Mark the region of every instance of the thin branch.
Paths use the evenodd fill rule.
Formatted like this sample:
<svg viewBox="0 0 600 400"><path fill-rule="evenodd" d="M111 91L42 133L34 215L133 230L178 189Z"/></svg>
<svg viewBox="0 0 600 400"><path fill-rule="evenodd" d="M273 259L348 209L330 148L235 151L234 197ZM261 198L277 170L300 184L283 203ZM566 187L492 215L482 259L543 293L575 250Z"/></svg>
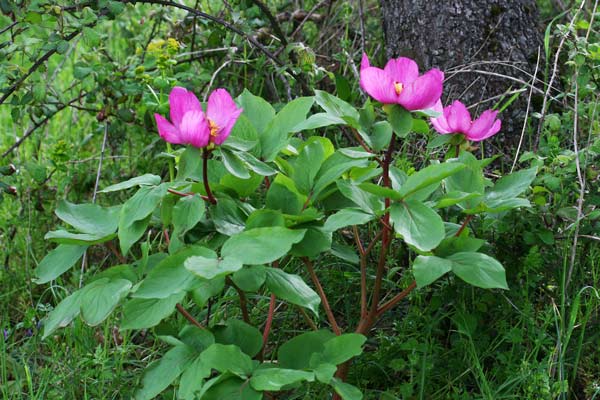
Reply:
<svg viewBox="0 0 600 400"><path fill-rule="evenodd" d="M242 310L242 316L244 321L248 324L250 324L250 320L247 305L247 299L245 294L243 290L242 290L235 284L231 278L227 277L227 281L229 285L231 285L237 292L239 297L241 312Z"/></svg>
<svg viewBox="0 0 600 400"><path fill-rule="evenodd" d="M202 170L204 187L207 194L208 201L213 205L217 203L217 201L212 192L209 184L208 177L208 157L210 153L205 149L204 149L202 154L203 158L203 172Z"/></svg>
<svg viewBox="0 0 600 400"><path fill-rule="evenodd" d="M366 256L366 252L360 239L358 229L355 224L353 227L354 238L360 255L361 289L361 318L365 318L367 315L367 273Z"/></svg>
<svg viewBox="0 0 600 400"><path fill-rule="evenodd" d="M329 304L327 297L319 280L314 270L312 263L308 258L304 257L303 261L307 268L310 276L316 288L320 298L330 324L333 331L338 337L342 333Z"/></svg>
<svg viewBox="0 0 600 400"><path fill-rule="evenodd" d="M264 357L264 353L268 340L273 320L275 310L276 300L276 296L273 294L271 294L267 318L263 332L263 345L259 357L261 361Z"/></svg>
<svg viewBox="0 0 600 400"><path fill-rule="evenodd" d="M41 57L34 62L34 63L25 74L6 90L0 99L0 105L3 104L6 99L32 74L53 55L58 51L56 49L52 49L47 52ZM75 37L82 31L78 30L75 30L64 38L63 40L68 41L72 40Z"/></svg>
<svg viewBox="0 0 600 400"><path fill-rule="evenodd" d="M262 12L266 16L270 23L272 28L284 47L286 47L288 43L284 34L277 20L266 5L260 0L251 0Z"/></svg>

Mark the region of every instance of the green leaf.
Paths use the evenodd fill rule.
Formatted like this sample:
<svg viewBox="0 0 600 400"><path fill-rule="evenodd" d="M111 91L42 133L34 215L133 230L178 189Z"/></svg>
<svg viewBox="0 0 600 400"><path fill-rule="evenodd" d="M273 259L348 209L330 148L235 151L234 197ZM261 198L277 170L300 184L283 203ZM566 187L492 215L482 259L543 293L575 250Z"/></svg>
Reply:
<svg viewBox="0 0 600 400"><path fill-rule="evenodd" d="M361 225L366 223L374 219L376 217L372 214L363 212L362 210L354 208L345 208L330 216L325 223L324 228L325 229L331 232L337 231L337 230L347 226L356 225Z"/></svg>
<svg viewBox="0 0 600 400"><path fill-rule="evenodd" d="M220 148L223 164L227 170L233 175L241 179L247 179L251 177L244 163L237 157L235 153L229 151L224 148Z"/></svg>
<svg viewBox="0 0 600 400"><path fill-rule="evenodd" d="M179 333L178 338L179 336L180 341L184 343L194 349L198 354L200 353L215 343L215 338L211 331L192 325L186 325Z"/></svg>
<svg viewBox="0 0 600 400"><path fill-rule="evenodd" d="M297 369L298 370L311 368L310 361L313 355L322 353L324 349L324 344L335 336L332 332L325 330L319 330L302 334L291 339L279 347L278 352L278 357L279 365L283 368Z"/></svg>
<svg viewBox="0 0 600 400"><path fill-rule="evenodd" d="M229 238L224 244L221 250L222 257L242 258L243 264L251 265L266 264L275 261L288 253L294 243L300 242L304 236L306 230L292 230L282 227L268 227L266 228L256 228L241 232Z"/></svg>
<svg viewBox="0 0 600 400"><path fill-rule="evenodd" d="M379 121L373 125L372 130L371 139L372 149L376 151L380 151L386 148L389 144L391 140L393 133L392 127L389 122L385 121Z"/></svg>
<svg viewBox="0 0 600 400"><path fill-rule="evenodd" d="M125 202L120 212L119 227L118 235L122 252L126 254L131 246L143 233L147 224L141 224L133 225L139 221L143 221L149 217L158 206L163 197L167 192L167 186L163 184L155 187L142 186L135 195Z"/></svg>
<svg viewBox="0 0 600 400"><path fill-rule="evenodd" d="M347 198L353 202L364 211L371 214L376 215L382 211L383 211L384 205L383 201L376 196L363 190L359 187L346 180L338 180L336 184L341 193Z"/></svg>
<svg viewBox="0 0 600 400"><path fill-rule="evenodd" d="M201 256L194 256L187 259L184 264L185 268L200 277L209 280L218 277L223 277L231 274L241 269L243 265L242 262L235 258L227 257L220 259L209 258Z"/></svg>
<svg viewBox="0 0 600 400"><path fill-rule="evenodd" d="M299 370L276 368L264 368L256 371L252 376L250 380L250 384L255 390L262 391L280 391L284 386L304 381L313 382L315 378L314 372L303 371Z"/></svg>
<svg viewBox="0 0 600 400"><path fill-rule="evenodd" d="M235 152L235 155L246 164L247 167L256 173L262 176L269 176L273 175L277 173L277 171L267 164L259 160L251 154L246 152Z"/></svg>
<svg viewBox="0 0 600 400"><path fill-rule="evenodd" d="M248 355L242 352L240 348L234 345L226 345L215 343L203 352L200 357L202 361L206 366L216 370L221 373L225 373L229 372L242 378L245 378L251 375L254 368L252 360Z"/></svg>
<svg viewBox="0 0 600 400"><path fill-rule="evenodd" d="M98 192L103 193L118 191L128 189L137 186L156 186L160 184L161 180L160 176L155 175L151 174L144 174L143 176L135 177L123 182L109 186Z"/></svg>
<svg viewBox="0 0 600 400"><path fill-rule="evenodd" d="M335 391L341 396L343 400L362 400L363 396L360 390L354 386L350 384L344 382L334 377L331 381L331 385L333 386Z"/></svg>
<svg viewBox="0 0 600 400"><path fill-rule="evenodd" d="M198 398L196 394L201 390L205 379L209 377L211 373L211 369L204 365L200 356L199 356L187 365L181 376L179 383L179 388L177 394L177 399L194 400Z"/></svg>
<svg viewBox="0 0 600 400"><path fill-rule="evenodd" d="M452 262L442 258L434 256L424 256L420 255L414 260L412 269L417 284L417 288L421 288L434 282L448 272L452 270Z"/></svg>
<svg viewBox="0 0 600 400"><path fill-rule="evenodd" d="M250 229L264 227L281 226L285 226L285 220L282 213L278 211L267 209L259 209L250 214L246 222L246 229Z"/></svg>
<svg viewBox="0 0 600 400"><path fill-rule="evenodd" d="M105 208L95 204L72 204L67 201L61 200L58 204L55 214L62 220L79 231L84 233L105 236L110 234L116 232L118 226L120 206L115 207Z"/></svg>
<svg viewBox="0 0 600 400"><path fill-rule="evenodd" d="M221 277L210 280L203 280L199 278L194 284L191 291L191 294L194 301L199 308L203 308L211 297L216 295L220 293L223 289L225 285L225 278Z"/></svg>
<svg viewBox="0 0 600 400"><path fill-rule="evenodd" d="M184 267L185 260L193 256L199 256L217 258L216 253L209 249L197 246L194 246L185 248L178 252L165 258L149 272L147 276L131 296L136 298L157 299L164 299L176 293L189 290L194 282L198 278Z"/></svg>
<svg viewBox="0 0 600 400"><path fill-rule="evenodd" d="M314 182L314 180L320 168L326 157L322 143L318 141L313 141L313 142L303 147L294 163L294 172L292 176L298 190L302 193L307 195L311 192Z"/></svg>
<svg viewBox="0 0 600 400"><path fill-rule="evenodd" d="M60 245L55 249L53 250L44 257L35 270L35 274L38 278L34 281L38 284L46 283L56 278L61 275L69 269L82 257L88 246L70 245Z"/></svg>
<svg viewBox="0 0 600 400"><path fill-rule="evenodd" d="M183 244L183 236L199 222L204 215L205 209L205 205L202 199L197 195L182 197L174 206L172 212L172 222L174 227L169 248L170 253L175 251L175 243Z"/></svg>
<svg viewBox="0 0 600 400"><path fill-rule="evenodd" d="M502 199L502 200L515 198L528 189L537 174L537 167L518 171L503 177L498 180L493 187L486 192L484 198L484 202L491 204L496 201Z"/></svg>
<svg viewBox="0 0 600 400"><path fill-rule="evenodd" d="M317 366L314 370L315 376L318 381L327 384L329 384L334 376L337 370L337 366L333 364L326 363L322 363Z"/></svg>
<svg viewBox="0 0 600 400"><path fill-rule="evenodd" d="M277 155L288 143L288 134L293 131L295 126L305 120L307 114L314 102L313 97L301 97L293 100L285 105L281 110L269 123L265 129L264 133L260 137L260 142L262 154L262 158L267 161L272 161Z"/></svg>
<svg viewBox="0 0 600 400"><path fill-rule="evenodd" d="M396 203L391 206L390 211L390 217L396 232L403 237L404 241L422 251L429 251L438 246L445 236L445 232L443 220L434 210L422 203L414 200L408 200L401 203Z"/></svg>
<svg viewBox="0 0 600 400"><path fill-rule="evenodd" d="M461 152L459 159L455 161L466 165L465 168L452 175L447 178L445 183L447 192L452 192L475 193L483 194L485 186L485 182L482 169L478 160L469 152ZM464 208L470 208L474 207L479 203L478 198L473 198L460 203L459 204Z"/></svg>
<svg viewBox="0 0 600 400"><path fill-rule="evenodd" d="M273 268L267 268L267 274L266 285L269 290L278 297L291 303L308 309L318 316L318 308L320 301L319 296L304 282L302 278L297 275L287 273L279 269Z"/></svg>
<svg viewBox="0 0 600 400"><path fill-rule="evenodd" d="M60 244L69 245L75 245L88 246L105 242L110 240L116 237L116 233L113 233L106 235L100 232L95 234L81 233L73 233L63 230L49 231L43 238Z"/></svg>
<svg viewBox="0 0 600 400"><path fill-rule="evenodd" d="M382 198L389 198L393 200L399 200L402 198L397 191L391 188L382 186L369 182L362 182L359 186L362 190L375 195Z"/></svg>
<svg viewBox="0 0 600 400"><path fill-rule="evenodd" d="M267 193L266 204L267 207L274 210L279 210L286 214L297 214L301 212L303 205L306 200L306 196L302 195L298 190L294 182L289 178L282 174L278 174L272 183Z"/></svg>
<svg viewBox="0 0 600 400"><path fill-rule="evenodd" d="M146 370L142 379L142 387L136 391L134 398L137 400L149 400L154 398L171 384L186 368L194 359L196 355L190 347L185 345L178 345L169 350L161 359L152 363Z"/></svg>
<svg viewBox="0 0 600 400"><path fill-rule="evenodd" d="M463 280L469 284L483 288L495 288L508 289L506 278L505 271L501 264L493 258L485 254L472 252L460 252L446 258L452 262L452 271Z"/></svg>
<svg viewBox="0 0 600 400"><path fill-rule="evenodd" d="M358 122L360 118L359 112L352 106L348 103L324 91L319 90L315 90L315 101L330 115L348 120L347 118L354 122L354 125L358 126Z"/></svg>
<svg viewBox="0 0 600 400"><path fill-rule="evenodd" d="M244 110L242 115L247 117L259 134L263 132L268 124L275 116L275 111L269 103L260 97L254 95L246 89L245 89L237 99L239 104Z"/></svg>
<svg viewBox="0 0 600 400"><path fill-rule="evenodd" d="M102 278L91 283L84 288L81 297L81 314L83 319L91 326L96 326L106 319L119 303L129 292L132 286L131 280L122 279L110 280L106 278Z"/></svg>
<svg viewBox="0 0 600 400"><path fill-rule="evenodd" d="M326 113L318 113L312 115L307 119L301 122L292 129L293 132L298 132L306 130L310 130L333 125L345 125L346 121L339 117Z"/></svg>
<svg viewBox="0 0 600 400"><path fill-rule="evenodd" d="M338 180L345 172L354 167L366 167L371 162L367 159L355 159L347 157L338 150L332 156L328 157L321 167L315 178L315 181L313 189L313 198L317 198L321 191L331 184Z"/></svg>
<svg viewBox="0 0 600 400"><path fill-rule="evenodd" d="M339 335L333 338L324 343L323 351L321 357L321 361L335 365L341 364L362 353L362 347L366 341L366 337L360 334L353 333Z"/></svg>
<svg viewBox="0 0 600 400"><path fill-rule="evenodd" d="M44 332L42 339L46 338L59 328L65 327L70 324L73 319L78 316L80 312L81 296L82 291L78 290L64 299L51 311L43 322Z"/></svg>
<svg viewBox="0 0 600 400"><path fill-rule="evenodd" d="M126 302L123 307L123 315L121 321L121 330L134 329L143 329L152 327L156 325L165 318L172 314L175 310L176 304L182 301L185 296L185 292L179 292L169 297L161 299L149 299L135 298Z"/></svg>
<svg viewBox="0 0 600 400"><path fill-rule="evenodd" d="M245 227L244 221L246 217L240 209L239 204L228 198L223 198L218 201L216 206L210 209L213 222L217 231L218 232L224 235L229 236L242 232Z"/></svg>
<svg viewBox="0 0 600 400"><path fill-rule="evenodd" d="M400 198L405 198L418 191L433 184L439 184L444 179L460 171L466 167L464 164L458 163L442 163L440 164L432 164L417 172L409 176L405 183L400 187L399 194Z"/></svg>
<svg viewBox="0 0 600 400"><path fill-rule="evenodd" d="M257 292L264 283L266 279L266 268L261 265L255 265L246 267L234 273L231 277L233 281L238 287L244 291L249 292Z"/></svg>
<svg viewBox="0 0 600 400"><path fill-rule="evenodd" d="M238 377L229 377L226 375L221 375L207 382L198 395L197 399L208 400L262 400L263 396L262 392L257 392L249 385L247 380L236 378Z"/></svg>
<svg viewBox="0 0 600 400"><path fill-rule="evenodd" d="M405 109L401 106L395 104L393 105L385 105L384 109L388 115L388 120L395 134L402 138L406 137L412 129L413 123L413 119L410 113Z"/></svg>
<svg viewBox="0 0 600 400"><path fill-rule="evenodd" d="M242 321L235 319L228 319L225 325L218 325L213 328L216 342L227 345L236 345L246 354L252 357L256 356L262 348L263 344L263 340L261 332L256 328Z"/></svg>
<svg viewBox="0 0 600 400"><path fill-rule="evenodd" d="M319 227L308 227L302 240L298 243L294 244L290 252L291 255L304 257L315 258L322 253L331 249L332 241L332 232Z"/></svg>

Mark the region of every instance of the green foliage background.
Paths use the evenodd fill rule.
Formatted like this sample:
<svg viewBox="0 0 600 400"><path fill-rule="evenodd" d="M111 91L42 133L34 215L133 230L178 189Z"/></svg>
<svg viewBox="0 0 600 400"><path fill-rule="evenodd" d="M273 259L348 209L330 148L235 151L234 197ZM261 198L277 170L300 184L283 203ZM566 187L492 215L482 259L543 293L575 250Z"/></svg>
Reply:
<svg viewBox="0 0 600 400"><path fill-rule="evenodd" d="M96 174L102 157L99 188L145 173L168 176L166 148L156 133L152 113L167 114L167 93L175 83L184 83L202 97L216 86L237 94L247 89L278 104L314 89L325 89L352 103L363 103L356 74L363 38L368 52L383 60L377 3L366 1L364 38L359 24L359 9L354 2L323 3L292 39L300 21L282 15L280 25L290 44L283 47L265 12L252 1L184 1L187 5L232 24L239 32L173 7L102 0L84 2L0 0L0 167L13 163L18 172L0 177L0 181L17 189L16 197L4 190L0 202L0 314L4 340L0 340L0 386L4 398L128 398L139 384L142 370L166 348L154 337L172 328L168 326L133 334L120 332L113 318L93 329L77 320L72 326L42 341L39 322L91 272L116 264L109 248L96 248L88 254L88 266L83 277L76 270L47 287L32 283L33 270L52 247L42 237L59 223L53 212L60 198L79 204L95 197ZM497 256L506 268L510 292L489 292L448 278L412 295L409 302L386 317L379 337L369 340L366 352L355 361L350 381L373 399L418 398L422 399L593 398L600 394L598 292L600 277L598 163L600 145L597 112L599 49L597 23L589 6L560 15L549 2L540 2L546 22L547 63L543 80L549 82L555 53L562 38L567 35L559 60L558 91L538 131L540 98L534 100L518 162L531 162L540 168L530 198L535 207L512 212L501 221L487 219L470 227L503 251ZM350 275L342 264L332 262L322 281L329 288L340 288L333 297L333 308L352 309L355 293L343 293ZM402 148L397 163L417 166L431 151L417 138ZM305 322L285 309L276 316L281 343ZM517 154L512 147L490 169L490 174L505 175ZM256 297L252 313L258 318L266 312L269 298ZM295 11L290 4L268 2L273 15ZM305 392L295 392L284 398L325 398L308 386ZM325 133L337 144L349 141L342 130L329 129ZM389 271L386 284L405 286L409 282L396 282L401 263ZM100 204L109 205L123 200L118 193L98 198ZM303 10L310 10L317 2L306 1ZM574 120L579 147L574 149ZM578 175L586 185L582 198ZM224 313L229 298L220 299ZM11 151L12 145L24 137L23 143ZM403 262L408 254L395 255Z"/></svg>

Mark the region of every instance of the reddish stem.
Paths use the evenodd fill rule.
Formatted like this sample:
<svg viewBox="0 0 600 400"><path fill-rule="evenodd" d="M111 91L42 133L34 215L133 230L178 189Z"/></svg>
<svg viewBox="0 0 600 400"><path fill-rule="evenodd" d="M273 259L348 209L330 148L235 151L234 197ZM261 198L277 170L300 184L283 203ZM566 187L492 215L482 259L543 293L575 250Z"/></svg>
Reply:
<svg viewBox="0 0 600 400"><path fill-rule="evenodd" d="M182 192L169 188L168 191L169 193L182 197L192 196L196 194L197 193L189 192ZM198 194L204 201L209 201L209 198L206 196Z"/></svg>
<svg viewBox="0 0 600 400"><path fill-rule="evenodd" d="M210 152L210 151L204 149L202 154L203 156L203 181L205 190L207 194L208 201L213 205L217 203L217 201L212 192L210 188L209 182L208 179L208 160Z"/></svg>
<svg viewBox="0 0 600 400"><path fill-rule="evenodd" d="M181 304L177 303L176 307L179 313L183 315L188 321L197 327L202 329L206 329L203 325L196 320Z"/></svg>
<svg viewBox="0 0 600 400"><path fill-rule="evenodd" d="M360 256L361 288L361 318L365 318L367 315L367 277L366 252L360 239L358 229L355 224L353 227L354 236Z"/></svg>
<svg viewBox="0 0 600 400"><path fill-rule="evenodd" d="M261 350L260 356L261 362L264 357L264 353L268 340L271 328L275 310L276 300L276 296L273 294L271 294L269 308L264 330L263 333L263 346Z"/></svg>
<svg viewBox="0 0 600 400"><path fill-rule="evenodd" d="M331 326L334 333L339 336L342 332L336 320L328 301L327 297L319 280L314 270L312 263L308 258L304 257L303 260L309 272L309 274L316 288L327 316L329 322Z"/></svg>
<svg viewBox="0 0 600 400"><path fill-rule="evenodd" d="M375 321L377 321L384 313L392 308L397 304L409 294L416 288L416 281L413 281L408 287L401 292L396 295L391 299L382 305L376 312Z"/></svg>
<svg viewBox="0 0 600 400"><path fill-rule="evenodd" d="M466 227L468 223L472 220L473 216L472 214L467 215L467 216L458 230L455 235L455 237L459 237Z"/></svg>

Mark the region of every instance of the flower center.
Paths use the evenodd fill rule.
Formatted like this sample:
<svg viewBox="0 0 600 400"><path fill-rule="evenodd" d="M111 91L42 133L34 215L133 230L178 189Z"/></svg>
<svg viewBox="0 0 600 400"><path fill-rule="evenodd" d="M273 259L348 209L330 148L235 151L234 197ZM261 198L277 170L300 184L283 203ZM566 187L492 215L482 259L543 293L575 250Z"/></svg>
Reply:
<svg viewBox="0 0 600 400"><path fill-rule="evenodd" d="M220 128L219 127L216 123L209 119L208 118L210 132L210 136L212 137L216 137Z"/></svg>
<svg viewBox="0 0 600 400"><path fill-rule="evenodd" d="M394 88L397 95L400 95L403 90L403 84L399 82L394 82Z"/></svg>

